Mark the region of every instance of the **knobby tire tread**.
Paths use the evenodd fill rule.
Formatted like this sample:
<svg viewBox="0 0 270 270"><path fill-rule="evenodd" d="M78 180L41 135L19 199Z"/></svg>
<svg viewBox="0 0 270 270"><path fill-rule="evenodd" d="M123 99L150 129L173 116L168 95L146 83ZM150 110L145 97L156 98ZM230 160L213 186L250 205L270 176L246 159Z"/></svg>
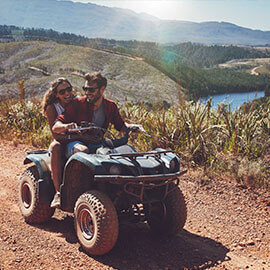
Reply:
<svg viewBox="0 0 270 270"><path fill-rule="evenodd" d="M112 202L108 196L101 192L96 190L92 190L84 193L80 196L75 205L75 209L74 210L75 216L74 220L75 224L75 229L77 233L78 238L84 250L88 253L94 255L102 255L109 252L113 247L117 241L119 228L117 212ZM91 211L94 215L97 228L95 237L90 241L84 241L80 227L78 223L78 218L81 205L86 203Z"/></svg>
<svg viewBox="0 0 270 270"><path fill-rule="evenodd" d="M53 215L55 211L55 209L50 207L50 206L45 204L39 200L39 196L38 185L39 174L36 166L32 166L27 169L24 172L20 178L19 187L19 207L21 212L24 217L25 221L30 224L40 224L45 222L49 220ZM27 210L23 204L21 196L21 192L22 184L26 181L29 185L31 190L32 196L32 201L31 206Z"/></svg>

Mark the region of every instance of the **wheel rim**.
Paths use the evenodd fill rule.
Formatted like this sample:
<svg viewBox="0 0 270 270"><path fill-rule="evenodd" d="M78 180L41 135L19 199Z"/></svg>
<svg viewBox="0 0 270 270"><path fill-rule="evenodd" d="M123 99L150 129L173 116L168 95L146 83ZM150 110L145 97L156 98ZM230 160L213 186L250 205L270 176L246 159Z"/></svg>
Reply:
<svg viewBox="0 0 270 270"><path fill-rule="evenodd" d="M29 184L25 182L22 186L22 190L21 195L23 204L25 208L29 208L31 206L32 200L32 195L31 191L30 186Z"/></svg>
<svg viewBox="0 0 270 270"><path fill-rule="evenodd" d="M80 210L79 217L79 223L82 234L85 239L89 241L90 240L94 237L95 231L95 227L93 219L93 216L91 212L88 208L84 207Z"/></svg>

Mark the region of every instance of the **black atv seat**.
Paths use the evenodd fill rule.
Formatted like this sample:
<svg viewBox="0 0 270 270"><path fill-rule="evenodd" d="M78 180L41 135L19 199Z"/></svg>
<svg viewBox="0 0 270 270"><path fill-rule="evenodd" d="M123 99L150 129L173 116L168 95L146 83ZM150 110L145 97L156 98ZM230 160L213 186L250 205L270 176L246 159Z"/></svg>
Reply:
<svg viewBox="0 0 270 270"><path fill-rule="evenodd" d="M124 145L114 148L111 152L111 154L121 154L136 153L137 151L131 146L127 144L125 145Z"/></svg>

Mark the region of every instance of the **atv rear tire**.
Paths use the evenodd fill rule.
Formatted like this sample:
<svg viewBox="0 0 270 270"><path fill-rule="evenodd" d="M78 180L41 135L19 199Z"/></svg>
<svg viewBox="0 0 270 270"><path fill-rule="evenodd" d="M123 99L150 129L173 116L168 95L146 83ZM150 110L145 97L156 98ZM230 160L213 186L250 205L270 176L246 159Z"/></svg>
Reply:
<svg viewBox="0 0 270 270"><path fill-rule="evenodd" d="M79 197L76 203L74 213L74 218L75 228L77 235L79 241L83 249L88 253L92 255L102 255L109 252L114 246L117 240L119 227L117 213L115 208L112 202L108 196L103 193L99 191L94 190L86 192Z"/></svg>
<svg viewBox="0 0 270 270"><path fill-rule="evenodd" d="M175 183L173 187L175 189L169 192L165 200L160 202L152 203L150 207L147 207L147 213L146 218L149 225L151 229L154 233L165 235L174 235L181 231L185 224L187 216L187 210L185 200L180 188L175 186Z"/></svg>
<svg viewBox="0 0 270 270"><path fill-rule="evenodd" d="M54 213L55 209L50 207L50 206L45 204L39 200L38 183L39 176L38 171L36 166L32 166L25 170L21 177L20 177L18 194L19 200L19 207L22 214L26 222L31 224L34 223L39 223L37 224L43 223L50 219Z"/></svg>

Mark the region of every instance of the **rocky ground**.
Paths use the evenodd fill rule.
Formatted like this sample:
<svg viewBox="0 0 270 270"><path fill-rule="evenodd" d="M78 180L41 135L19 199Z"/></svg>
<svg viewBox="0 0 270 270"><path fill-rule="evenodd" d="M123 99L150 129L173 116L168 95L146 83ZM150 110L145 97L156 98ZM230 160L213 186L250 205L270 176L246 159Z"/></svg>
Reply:
<svg viewBox="0 0 270 270"><path fill-rule="evenodd" d="M82 251L75 235L73 224L73 216L57 210L52 218L48 223L37 226L32 226L25 223L17 204L18 179L25 167L22 163L25 153L33 147L22 145L15 146L12 142L0 141L1 172L0 177L0 270L7 269L123 269L154 269L158 270L185 269L270 269L270 193L262 190L251 190L228 181L211 181L197 172L190 172L181 178L180 186L186 198L188 209L188 218L183 231L173 238L161 238L153 237L146 224L133 225L129 224L120 225L120 234L116 246L109 254L97 257L90 256Z"/></svg>

